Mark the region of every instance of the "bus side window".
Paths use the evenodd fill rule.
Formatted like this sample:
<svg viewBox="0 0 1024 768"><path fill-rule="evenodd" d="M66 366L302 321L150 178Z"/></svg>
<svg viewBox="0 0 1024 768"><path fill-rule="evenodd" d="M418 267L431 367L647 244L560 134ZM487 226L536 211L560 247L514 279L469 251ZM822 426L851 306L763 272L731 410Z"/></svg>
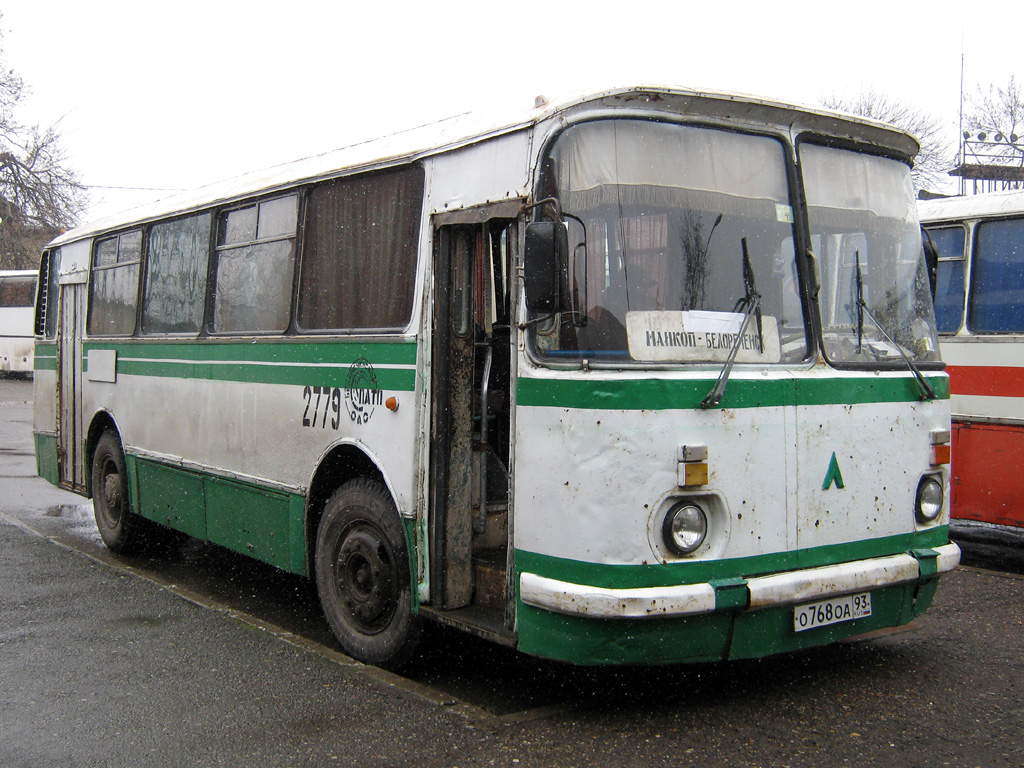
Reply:
<svg viewBox="0 0 1024 768"><path fill-rule="evenodd" d="M135 230L97 241L94 250L88 328L90 335L132 335L135 329L142 236L141 230Z"/></svg>
<svg viewBox="0 0 1024 768"><path fill-rule="evenodd" d="M972 288L969 312L969 326L972 331L984 333L1013 333L1024 332L1024 249L1020 244L1024 235L1024 219L984 221L977 226L972 281Z"/></svg>
<svg viewBox="0 0 1024 768"><path fill-rule="evenodd" d="M928 228L928 234L938 250L938 259L935 299L935 311L937 328L940 333L956 333L961 326L965 300L965 250L966 232L962 226Z"/></svg>
<svg viewBox="0 0 1024 768"><path fill-rule="evenodd" d="M142 331L147 334L197 334L201 328L205 303L212 215L209 213L154 225L150 231L145 273Z"/></svg>
<svg viewBox="0 0 1024 768"><path fill-rule="evenodd" d="M297 226L298 195L288 195L224 213L221 218L214 291L213 331L220 333L252 332L257 333L284 332L289 326Z"/></svg>
<svg viewBox="0 0 1024 768"><path fill-rule="evenodd" d="M32 307L35 293L36 278L32 276L12 276L0 278L0 308L19 308Z"/></svg>
<svg viewBox="0 0 1024 768"><path fill-rule="evenodd" d="M410 165L391 171L347 177L313 186L307 203L303 251L299 280L298 327L310 331L395 330L404 328L410 320L413 305L418 237L423 202L424 174L422 166Z"/></svg>

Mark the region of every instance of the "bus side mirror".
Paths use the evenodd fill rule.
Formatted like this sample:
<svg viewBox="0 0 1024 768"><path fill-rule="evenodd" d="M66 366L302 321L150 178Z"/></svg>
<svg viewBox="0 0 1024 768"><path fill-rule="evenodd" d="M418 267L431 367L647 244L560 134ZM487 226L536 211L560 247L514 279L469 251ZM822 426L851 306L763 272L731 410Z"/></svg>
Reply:
<svg viewBox="0 0 1024 768"><path fill-rule="evenodd" d="M527 225L525 236L524 265L524 282L527 309L536 312L555 312L562 310L567 290L567 266L568 238L566 228L559 221L535 221Z"/></svg>

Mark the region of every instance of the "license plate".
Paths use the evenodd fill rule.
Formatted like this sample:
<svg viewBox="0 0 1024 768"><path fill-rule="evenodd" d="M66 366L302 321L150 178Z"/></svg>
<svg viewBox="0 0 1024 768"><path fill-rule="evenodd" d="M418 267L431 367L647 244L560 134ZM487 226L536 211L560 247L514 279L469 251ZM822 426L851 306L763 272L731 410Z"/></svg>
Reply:
<svg viewBox="0 0 1024 768"><path fill-rule="evenodd" d="M861 593L831 599L795 607L794 612L794 631L799 632L822 626L859 619L870 616L872 612L871 597L870 593Z"/></svg>

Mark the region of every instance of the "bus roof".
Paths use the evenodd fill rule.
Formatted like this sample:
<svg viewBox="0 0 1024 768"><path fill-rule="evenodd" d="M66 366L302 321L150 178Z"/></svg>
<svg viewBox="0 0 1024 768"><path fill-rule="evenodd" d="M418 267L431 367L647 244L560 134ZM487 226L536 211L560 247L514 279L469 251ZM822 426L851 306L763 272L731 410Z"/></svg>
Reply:
<svg viewBox="0 0 1024 768"><path fill-rule="evenodd" d="M959 196L918 202L919 216L922 222L932 222L987 217L1024 213L1024 191L1013 191L1009 192L990 193L968 196Z"/></svg>
<svg viewBox="0 0 1024 768"><path fill-rule="evenodd" d="M655 108L668 106L678 113L689 113L724 119L743 119L767 125L785 125L875 143L913 159L919 148L918 142L907 133L878 121L816 108L798 106L741 94L684 89L672 86L637 85L576 94L552 102L540 97L532 109L515 113L469 112L303 159L238 176L120 212L70 230L54 239L49 245L57 246L104 232L230 202L256 194L284 189L314 180L342 176L368 170L381 169L452 150L529 127L555 115L588 105L610 109L634 107Z"/></svg>

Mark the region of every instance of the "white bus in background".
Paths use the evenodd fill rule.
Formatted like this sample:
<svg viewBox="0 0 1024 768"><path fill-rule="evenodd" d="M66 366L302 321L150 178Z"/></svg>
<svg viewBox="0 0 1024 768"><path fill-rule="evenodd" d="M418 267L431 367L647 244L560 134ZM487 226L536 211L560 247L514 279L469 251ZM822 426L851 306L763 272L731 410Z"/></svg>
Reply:
<svg viewBox="0 0 1024 768"><path fill-rule="evenodd" d="M316 580L327 619L346 653L367 662L395 667L410 657L424 621L442 622L534 655L583 664L650 664L760 657L907 623L929 606L940 574L956 566L960 551L948 541L949 403L910 176L917 141L883 124L746 97L670 88L635 87L586 94L496 120L453 119L233 180L68 232L47 246L41 274L34 428L39 474L93 499L100 533L114 551L125 552L170 527Z"/></svg>
<svg viewBox="0 0 1024 768"><path fill-rule="evenodd" d="M38 272L34 270L0 270L0 373L30 373L33 369L34 341L33 323L36 286Z"/></svg>

